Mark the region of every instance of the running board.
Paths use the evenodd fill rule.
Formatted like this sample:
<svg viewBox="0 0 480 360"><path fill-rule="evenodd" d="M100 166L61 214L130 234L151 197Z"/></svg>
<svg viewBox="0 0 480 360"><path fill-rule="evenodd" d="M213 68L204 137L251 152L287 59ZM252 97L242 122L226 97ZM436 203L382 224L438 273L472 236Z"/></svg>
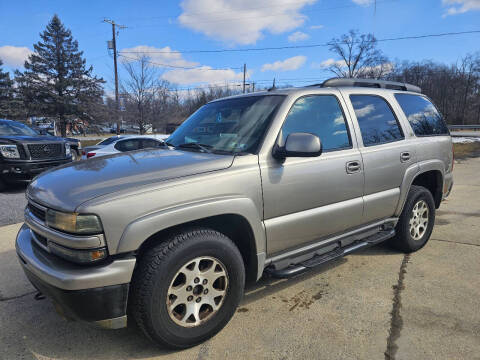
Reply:
<svg viewBox="0 0 480 360"><path fill-rule="evenodd" d="M395 235L395 229L386 231L382 231L342 248L339 247L331 251L324 254L315 256L310 259L288 267L286 268L277 270L271 267L264 270L273 277L278 278L288 278L302 273L312 268L328 262L337 259L361 249L363 249L380 243L387 240Z"/></svg>

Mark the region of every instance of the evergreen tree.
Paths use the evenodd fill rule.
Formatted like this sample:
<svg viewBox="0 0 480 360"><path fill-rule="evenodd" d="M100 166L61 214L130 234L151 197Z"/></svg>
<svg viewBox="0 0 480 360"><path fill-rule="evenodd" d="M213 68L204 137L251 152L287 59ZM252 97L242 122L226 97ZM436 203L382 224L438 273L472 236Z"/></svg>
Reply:
<svg viewBox="0 0 480 360"><path fill-rule="evenodd" d="M9 118L11 114L11 108L13 97L13 82L10 78L9 72L3 72L2 67L3 63L0 58L0 118Z"/></svg>
<svg viewBox="0 0 480 360"><path fill-rule="evenodd" d="M103 93L103 79L92 75L93 68L91 66L87 68L85 59L83 57L83 52L78 50L78 42L73 38L70 30L66 28L55 14L44 32L40 34L41 41L34 45L34 52L24 64L25 69L23 73L16 71L16 79L18 88L24 102L29 106L30 114L54 117L59 120L62 136L66 136L66 124L74 116L81 116L90 103L96 102Z"/></svg>

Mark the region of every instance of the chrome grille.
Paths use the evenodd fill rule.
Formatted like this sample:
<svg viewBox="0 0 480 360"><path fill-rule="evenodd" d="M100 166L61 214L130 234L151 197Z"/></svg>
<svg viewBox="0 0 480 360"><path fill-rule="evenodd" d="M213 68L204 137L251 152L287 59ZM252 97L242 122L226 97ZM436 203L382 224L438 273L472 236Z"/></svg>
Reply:
<svg viewBox="0 0 480 360"><path fill-rule="evenodd" d="M45 222L46 220L46 212L45 210L38 207L31 203L29 203L28 206L29 211L36 217L42 221Z"/></svg>
<svg viewBox="0 0 480 360"><path fill-rule="evenodd" d="M40 159L57 158L62 157L63 153L63 144L59 143L49 143L45 144L27 144L31 159Z"/></svg>

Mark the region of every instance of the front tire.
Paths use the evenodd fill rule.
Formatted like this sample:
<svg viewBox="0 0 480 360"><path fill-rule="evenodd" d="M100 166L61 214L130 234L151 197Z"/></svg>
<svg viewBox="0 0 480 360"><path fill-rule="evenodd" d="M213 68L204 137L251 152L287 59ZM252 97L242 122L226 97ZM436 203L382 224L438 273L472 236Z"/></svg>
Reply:
<svg viewBox="0 0 480 360"><path fill-rule="evenodd" d="M435 206L433 196L429 190L421 186L412 185L406 200L403 210L396 227L396 234L391 243L394 247L404 252L408 253L416 251L426 245L431 235L435 220Z"/></svg>
<svg viewBox="0 0 480 360"><path fill-rule="evenodd" d="M75 162L81 160L81 156L79 152L77 152L77 150L72 149L71 152L72 158L72 162Z"/></svg>
<svg viewBox="0 0 480 360"><path fill-rule="evenodd" d="M193 346L212 337L226 325L233 315L243 295L245 279L245 270L241 254L233 242L223 234L210 229L192 229L173 236L148 250L139 262L139 266L135 272L132 287L132 301L129 307L137 324L150 339L166 347L180 349Z"/></svg>

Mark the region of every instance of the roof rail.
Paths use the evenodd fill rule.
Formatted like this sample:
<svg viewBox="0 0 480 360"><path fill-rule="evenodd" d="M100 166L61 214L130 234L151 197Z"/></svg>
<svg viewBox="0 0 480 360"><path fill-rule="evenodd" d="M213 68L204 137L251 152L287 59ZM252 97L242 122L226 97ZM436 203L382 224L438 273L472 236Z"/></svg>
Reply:
<svg viewBox="0 0 480 360"><path fill-rule="evenodd" d="M357 87L364 87L381 88L394 90L409 91L421 93L422 92L420 87L411 84L399 82L371 79L347 78L332 78L325 81L321 84L312 85L312 86L331 87L344 87L348 86Z"/></svg>

